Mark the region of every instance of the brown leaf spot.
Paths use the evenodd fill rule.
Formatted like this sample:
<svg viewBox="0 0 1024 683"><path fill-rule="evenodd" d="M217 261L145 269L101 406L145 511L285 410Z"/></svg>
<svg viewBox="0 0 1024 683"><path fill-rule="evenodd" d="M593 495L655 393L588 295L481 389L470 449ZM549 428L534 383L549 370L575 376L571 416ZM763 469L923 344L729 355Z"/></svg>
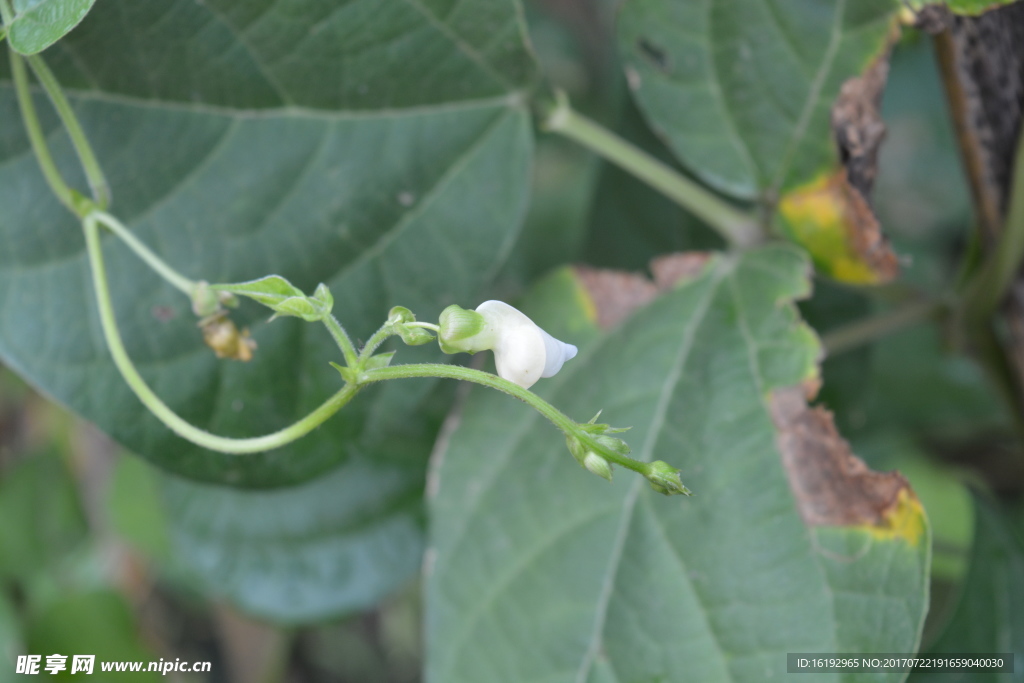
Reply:
<svg viewBox="0 0 1024 683"><path fill-rule="evenodd" d="M587 292L596 309L598 327L602 329L610 329L624 320L637 309L645 305L654 299L658 291L654 283L641 274L605 269L598 269L585 266L575 266L574 271L577 278Z"/></svg>
<svg viewBox="0 0 1024 683"><path fill-rule="evenodd" d="M831 123L840 154L840 158L847 171L849 181L863 196L869 194L877 172L877 153L887 131L880 112L880 105L888 74L890 45L900 35L897 27L882 53L876 58L862 75L848 79L843 84L831 112Z"/></svg>
<svg viewBox="0 0 1024 683"><path fill-rule="evenodd" d="M160 322L168 322L174 319L177 314L175 309L170 306L158 305L151 308L151 313L154 318Z"/></svg>
<svg viewBox="0 0 1024 683"><path fill-rule="evenodd" d="M612 328L630 316L633 312L649 303L661 292L669 289L684 281L698 277L711 256L708 252L686 252L666 255L653 259L651 265L654 281L642 274L606 269L600 269L582 265L574 266L574 273L586 291L595 307L598 327L605 330Z"/></svg>
<svg viewBox="0 0 1024 683"><path fill-rule="evenodd" d="M899 472L880 473L872 471L852 453L847 442L841 438L835 427L832 414L821 407L808 407L802 387L796 386L773 392L770 402L772 417L778 432L777 441L788 478L802 518L808 526L838 526L869 525L875 527L888 527L906 495L913 496L907 481Z"/></svg>
<svg viewBox="0 0 1024 683"><path fill-rule="evenodd" d="M844 213L849 232L848 237L855 253L859 254L881 281L887 281L896 277L899 269L898 259L892 250L887 239L883 234L879 223L867 201L865 195L849 181L844 170L835 179L835 189L843 198Z"/></svg>
<svg viewBox="0 0 1024 683"><path fill-rule="evenodd" d="M708 252L682 252L658 257L652 260L650 266L657 287L660 291L665 291L683 282L691 280L700 275L712 255Z"/></svg>

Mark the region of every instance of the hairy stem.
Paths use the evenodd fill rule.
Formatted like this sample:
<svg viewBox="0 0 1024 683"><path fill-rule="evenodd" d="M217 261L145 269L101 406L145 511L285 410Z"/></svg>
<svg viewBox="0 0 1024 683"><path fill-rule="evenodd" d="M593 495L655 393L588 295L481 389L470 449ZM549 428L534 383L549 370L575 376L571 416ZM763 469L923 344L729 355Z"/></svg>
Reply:
<svg viewBox="0 0 1024 683"><path fill-rule="evenodd" d="M76 200L73 192L64 180L54 162L41 127L29 88L29 82L23 58L8 46L8 52L12 76L23 123L36 159L45 178L53 193L64 206L79 218L83 218L85 210Z"/></svg>
<svg viewBox="0 0 1024 683"><path fill-rule="evenodd" d="M74 146L94 199L102 210L109 206L111 198L110 188L88 140L72 108L66 98L57 80L41 56L37 54L26 58L37 78L47 93L65 128Z"/></svg>
<svg viewBox="0 0 1024 683"><path fill-rule="evenodd" d="M641 179L704 221L736 247L750 247L762 241L763 234L753 217L735 208L704 187L680 174L664 163L573 110L564 95L560 95L554 107L542 122L542 128L570 138Z"/></svg>
<svg viewBox="0 0 1024 683"><path fill-rule="evenodd" d="M646 476L652 472L649 464L622 455L600 444L588 434L573 420L536 394L510 381L493 374L465 367L441 364L406 364L368 370L363 375L363 381L367 383L385 380L421 377L448 378L471 382L501 391L526 403L536 410L565 434L574 436L586 444L587 448L597 453L605 459Z"/></svg>
<svg viewBox="0 0 1024 683"><path fill-rule="evenodd" d="M182 275L170 266L142 242L125 226L113 216L104 212L92 212L91 216L94 220L108 228L153 270L176 288L190 297L198 283Z"/></svg>
<svg viewBox="0 0 1024 683"><path fill-rule="evenodd" d="M928 299L913 302L878 315L869 317L838 328L823 335L822 345L829 357L840 354L876 340L887 335L923 322L939 314L945 307L945 302Z"/></svg>
<svg viewBox="0 0 1024 683"><path fill-rule="evenodd" d="M390 337L394 335L391 324L386 324L376 331L365 344L359 355L359 362L362 363L372 356L378 347Z"/></svg>
<svg viewBox="0 0 1024 683"><path fill-rule="evenodd" d="M326 326L344 356L347 366L353 368L359 367L359 357L351 340L347 333L336 318L332 315L327 315L323 320L324 325Z"/></svg>
<svg viewBox="0 0 1024 683"><path fill-rule="evenodd" d="M99 214L90 214L84 218L83 225L95 292L104 338L116 365L123 378L139 399L157 418L178 435L202 447L230 454L242 454L259 452L281 447L306 435L342 408L359 390L359 386L347 384L312 412L291 425L274 433L252 438L232 438L215 435L198 428L181 418L162 401L145 382L127 354L115 319L107 281L98 226Z"/></svg>

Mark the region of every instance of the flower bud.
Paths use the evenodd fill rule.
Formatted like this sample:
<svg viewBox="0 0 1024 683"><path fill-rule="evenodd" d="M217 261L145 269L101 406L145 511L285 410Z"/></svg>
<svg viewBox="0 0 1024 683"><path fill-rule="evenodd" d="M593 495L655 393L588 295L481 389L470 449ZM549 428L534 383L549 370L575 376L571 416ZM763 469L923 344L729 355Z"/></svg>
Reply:
<svg viewBox="0 0 1024 683"><path fill-rule="evenodd" d="M398 334L405 344L412 346L421 345L433 341L434 337L428 330L420 327L408 327L406 323L411 323L416 321L415 315L406 307L396 306L389 311L387 322L396 334Z"/></svg>
<svg viewBox="0 0 1024 683"><path fill-rule="evenodd" d="M612 481L611 467L608 461L595 453L591 452L584 457L583 464L586 469L595 474L609 481Z"/></svg>
<svg viewBox="0 0 1024 683"><path fill-rule="evenodd" d="M453 304L442 311L439 317L439 328L438 341L443 352L450 354L461 352L474 354L479 351L493 348L493 335L487 334L487 326L483 316L476 312L467 310Z"/></svg>
<svg viewBox="0 0 1024 683"><path fill-rule="evenodd" d="M681 494L689 496L693 494L683 484L680 477L680 470L672 467L663 461L655 461L650 464L650 470L646 476L651 485L652 489L665 495Z"/></svg>

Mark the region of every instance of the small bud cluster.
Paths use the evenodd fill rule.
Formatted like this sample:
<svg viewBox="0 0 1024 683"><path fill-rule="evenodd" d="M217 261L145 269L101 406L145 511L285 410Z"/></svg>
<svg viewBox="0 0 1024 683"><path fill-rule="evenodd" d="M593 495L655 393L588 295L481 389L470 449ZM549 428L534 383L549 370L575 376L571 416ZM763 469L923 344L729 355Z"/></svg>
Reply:
<svg viewBox="0 0 1024 683"><path fill-rule="evenodd" d="M613 452L626 457L631 449L625 441L616 437L609 436L609 434L627 431L630 428L614 428L607 424L595 422L601 413L599 411L589 422L579 425L582 431L597 444ZM589 471L611 481L611 465L606 458L602 456L586 445L583 440L573 435L567 435L566 439L568 447L574 458L585 468Z"/></svg>
<svg viewBox="0 0 1024 683"><path fill-rule="evenodd" d="M416 317L409 309L401 306L395 306L389 311L387 324L391 326L393 331L398 334L405 344L412 346L422 345L433 341L435 337L429 330L416 326L412 326L408 324L416 322Z"/></svg>

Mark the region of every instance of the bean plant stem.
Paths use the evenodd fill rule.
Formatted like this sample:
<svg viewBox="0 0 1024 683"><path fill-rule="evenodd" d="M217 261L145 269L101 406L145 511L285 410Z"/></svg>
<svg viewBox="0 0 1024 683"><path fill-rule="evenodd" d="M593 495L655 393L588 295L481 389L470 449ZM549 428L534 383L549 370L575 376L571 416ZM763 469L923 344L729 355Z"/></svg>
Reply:
<svg viewBox="0 0 1024 683"><path fill-rule="evenodd" d="M75 114L57 80L41 56L37 54L26 58L37 78L47 93L65 128L74 146L94 199L102 210L109 206L111 197L108 183L89 142Z"/></svg>
<svg viewBox="0 0 1024 683"><path fill-rule="evenodd" d="M945 302L930 299L913 302L878 315L869 317L838 328L823 335L822 344L828 356L834 356L853 349L899 330L918 324L940 313L945 306Z"/></svg>
<svg viewBox="0 0 1024 683"><path fill-rule="evenodd" d="M351 368L356 368L360 366L359 357L351 340L347 333L336 318L333 315L329 314L322 319L344 356L347 366Z"/></svg>
<svg viewBox="0 0 1024 683"><path fill-rule="evenodd" d="M181 274L171 267L141 241L125 226L113 216L104 212L97 211L91 214L95 220L109 229L153 270L176 288L191 297L197 283Z"/></svg>
<svg viewBox="0 0 1024 683"><path fill-rule="evenodd" d="M385 324L373 334L364 346L359 355L359 362L364 363L367 359L371 357L378 347L385 341L394 334L390 324Z"/></svg>
<svg viewBox="0 0 1024 683"><path fill-rule="evenodd" d="M973 284L968 289L966 296L966 307L968 316L975 321L986 321L999 305L1018 273L1024 257L1024 135L1021 135L1016 152L1011 198L1009 207L999 240Z"/></svg>
<svg viewBox="0 0 1024 683"><path fill-rule="evenodd" d="M8 52L12 76L23 122L37 161L49 186L60 202L74 214L81 218L84 212L76 200L73 192L64 181L53 160L39 121L29 88L29 82L23 58L8 45Z"/></svg>
<svg viewBox="0 0 1024 683"><path fill-rule="evenodd" d="M125 381L144 405L169 428L180 436L202 447L230 454L242 454L259 452L281 447L306 435L346 405L359 390L358 386L348 383L311 413L289 426L274 433L252 438L232 438L215 435L198 428L184 420L169 408L144 381L128 355L119 332L113 310L106 275L99 232L100 214L94 213L83 218L83 226L101 324L105 340L115 363Z"/></svg>
<svg viewBox="0 0 1024 683"><path fill-rule="evenodd" d="M763 234L753 217L736 209L708 190L677 172L667 165L606 129L573 110L564 95L560 95L554 107L541 124L543 128L570 138L643 180L689 211L719 232L724 238L737 247L750 247L762 241Z"/></svg>
<svg viewBox="0 0 1024 683"><path fill-rule="evenodd" d="M493 374L465 367L441 364L406 364L385 367L365 371L362 377L364 382L421 377L448 378L471 382L503 392L528 404L551 422L565 434L574 436L584 442L588 449L596 452L605 459L646 476L652 472L649 464L626 457L598 443L581 429L576 422L536 394L510 381Z"/></svg>

